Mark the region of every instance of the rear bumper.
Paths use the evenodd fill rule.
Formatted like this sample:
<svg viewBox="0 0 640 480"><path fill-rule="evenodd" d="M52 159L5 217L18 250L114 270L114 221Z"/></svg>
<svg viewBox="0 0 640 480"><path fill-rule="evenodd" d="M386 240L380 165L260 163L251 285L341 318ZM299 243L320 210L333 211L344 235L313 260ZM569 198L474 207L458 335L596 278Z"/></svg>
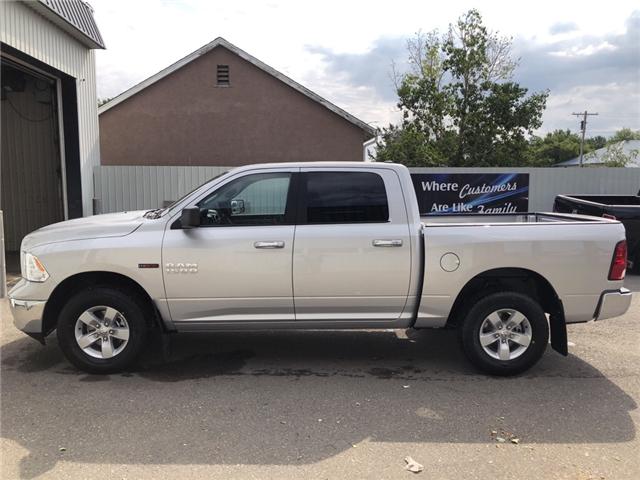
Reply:
<svg viewBox="0 0 640 480"><path fill-rule="evenodd" d="M14 321L14 325L20 330L38 339L42 336L42 318L46 301L25 300L10 298L10 305L12 314Z"/></svg>
<svg viewBox="0 0 640 480"><path fill-rule="evenodd" d="M632 299L632 295L631 291L625 288L621 288L618 290L608 291L602 292L596 313L595 319L600 320L619 316L624 314L628 309Z"/></svg>

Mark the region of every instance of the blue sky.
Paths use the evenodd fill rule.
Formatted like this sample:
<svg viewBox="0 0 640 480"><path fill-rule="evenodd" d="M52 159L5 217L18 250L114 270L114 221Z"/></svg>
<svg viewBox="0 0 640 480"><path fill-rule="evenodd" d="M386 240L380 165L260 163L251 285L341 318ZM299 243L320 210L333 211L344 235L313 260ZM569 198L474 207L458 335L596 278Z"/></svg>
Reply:
<svg viewBox="0 0 640 480"><path fill-rule="evenodd" d="M402 68L406 55L406 40L418 31L445 30L450 22L470 8L478 8L490 29L513 38L513 54L521 59L515 78L532 91L551 90L541 132L561 128L577 129L578 121L569 114L575 111L596 111L601 115L590 119L588 135L607 135L624 126L640 130L640 9L635 1L615 0L607 3L541 0L534 3L486 1L475 2L451 0L447 2L399 1L394 2L329 0L321 2L235 0L231 2L200 0L171 1L149 0L90 0L108 49L97 53L98 94L101 98L114 96L219 36L223 37L375 127L399 120L390 68L393 61Z"/></svg>

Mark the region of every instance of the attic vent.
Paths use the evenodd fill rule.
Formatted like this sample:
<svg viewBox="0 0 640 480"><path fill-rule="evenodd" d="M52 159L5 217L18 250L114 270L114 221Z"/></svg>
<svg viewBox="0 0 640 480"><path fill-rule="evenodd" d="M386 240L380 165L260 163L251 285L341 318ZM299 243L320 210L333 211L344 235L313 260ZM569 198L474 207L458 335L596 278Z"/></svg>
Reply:
<svg viewBox="0 0 640 480"><path fill-rule="evenodd" d="M227 86L230 84L229 79L229 66L227 65L222 65L218 64L217 67L217 85L222 86Z"/></svg>

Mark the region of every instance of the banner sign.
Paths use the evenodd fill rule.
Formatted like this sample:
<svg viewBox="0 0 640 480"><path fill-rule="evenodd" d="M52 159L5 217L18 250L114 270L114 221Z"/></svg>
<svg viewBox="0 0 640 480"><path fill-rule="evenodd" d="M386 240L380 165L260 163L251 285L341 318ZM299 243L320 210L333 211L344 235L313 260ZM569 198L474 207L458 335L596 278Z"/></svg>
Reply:
<svg viewBox="0 0 640 480"><path fill-rule="evenodd" d="M529 182L529 174L523 173L491 173L487 174L471 173L450 174L442 173L430 173L426 174L411 174L417 197L421 215L430 215L460 213L471 213L486 214L528 212Z"/></svg>

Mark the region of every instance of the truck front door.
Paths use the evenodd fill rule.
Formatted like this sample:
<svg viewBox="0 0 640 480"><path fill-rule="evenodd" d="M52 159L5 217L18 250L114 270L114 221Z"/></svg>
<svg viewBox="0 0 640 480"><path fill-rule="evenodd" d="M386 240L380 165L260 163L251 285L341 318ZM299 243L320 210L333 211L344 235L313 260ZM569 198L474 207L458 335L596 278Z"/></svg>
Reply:
<svg viewBox="0 0 640 480"><path fill-rule="evenodd" d="M271 170L267 172L247 172L231 178L195 203L200 210L201 224L198 228L182 229L178 220L170 222L163 241L163 258L165 289L172 320L183 327L206 328L206 324L217 324L233 322L294 321L292 283L292 260L295 214L292 201L295 174L293 169Z"/></svg>

